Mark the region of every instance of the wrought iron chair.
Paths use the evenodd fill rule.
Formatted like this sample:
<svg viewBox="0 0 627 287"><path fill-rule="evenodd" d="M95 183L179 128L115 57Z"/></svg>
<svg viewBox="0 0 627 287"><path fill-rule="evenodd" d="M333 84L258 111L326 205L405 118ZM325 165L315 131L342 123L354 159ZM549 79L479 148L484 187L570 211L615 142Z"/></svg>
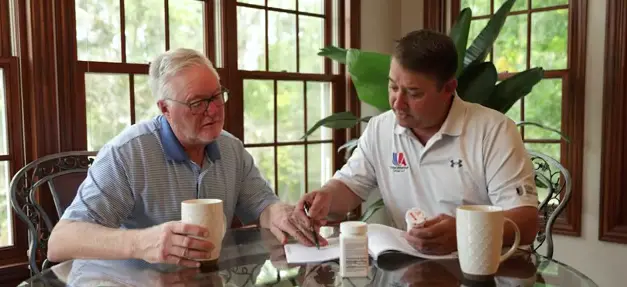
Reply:
<svg viewBox="0 0 627 287"><path fill-rule="evenodd" d="M562 166L560 162L545 154L530 150L528 150L536 172L535 176L536 186L540 189L546 189L547 194L545 198L539 198L539 224L540 228L532 247L535 253L546 241L546 253L544 257L553 258L554 246L552 232L555 221L563 211L570 200L571 196L571 187L572 183L570 173Z"/></svg>
<svg viewBox="0 0 627 287"><path fill-rule="evenodd" d="M28 234L29 248L27 253L29 260L29 267L33 275L39 273L50 266L50 262L46 259L47 243L50 233L55 223L51 219L37 200L39 192L48 190L52 195L58 219L72 202L80 185L87 175L87 171L93 162L97 152L76 151L53 154L42 157L26 165L17 172L11 181L10 188L11 204L17 215L28 227ZM42 266L37 265L38 258L43 259Z"/></svg>

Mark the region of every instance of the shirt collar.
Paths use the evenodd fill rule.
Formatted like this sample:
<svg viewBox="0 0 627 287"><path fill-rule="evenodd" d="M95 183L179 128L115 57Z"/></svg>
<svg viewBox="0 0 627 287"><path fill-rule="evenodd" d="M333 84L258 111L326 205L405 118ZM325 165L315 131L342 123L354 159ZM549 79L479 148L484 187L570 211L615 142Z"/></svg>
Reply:
<svg viewBox="0 0 627 287"><path fill-rule="evenodd" d="M180 162L190 160L188 156L184 150L180 142L176 137L172 130L170 125L166 118L162 115L160 115L158 120L159 120L161 127L158 131L159 133L164 150L167 159ZM221 156L218 144L216 141L214 141L206 145L205 150L206 154L212 162L219 160Z"/></svg>
<svg viewBox="0 0 627 287"><path fill-rule="evenodd" d="M463 129L464 121L466 110L465 102L455 93L453 99L449 112L445 121L440 129L440 133L452 136L458 136L462 133Z"/></svg>
<svg viewBox="0 0 627 287"><path fill-rule="evenodd" d="M439 132L442 134L453 136L458 136L462 133L464 121L463 120L466 110L465 103L455 92L452 103L447 116ZM403 134L407 132L407 128L400 126L397 120L394 129L395 134Z"/></svg>

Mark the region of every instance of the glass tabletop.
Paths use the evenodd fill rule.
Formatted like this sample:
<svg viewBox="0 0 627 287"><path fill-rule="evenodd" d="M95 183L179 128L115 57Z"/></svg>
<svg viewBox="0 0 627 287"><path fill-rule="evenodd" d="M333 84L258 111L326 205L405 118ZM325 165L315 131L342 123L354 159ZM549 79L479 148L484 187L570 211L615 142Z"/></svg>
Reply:
<svg viewBox="0 0 627 287"><path fill-rule="evenodd" d="M521 249L501 265L496 275L479 280L467 278L462 274L458 260L426 260L398 254L387 255L371 262L368 276L363 278L343 278L339 275L339 265L337 261L305 264L287 264L282 246L267 229L253 228L229 230L225 236L219 261L217 265L194 268L184 268L163 264L150 264L140 260L73 260L60 263L25 281L19 286L597 286L594 282L573 268L561 263Z"/></svg>

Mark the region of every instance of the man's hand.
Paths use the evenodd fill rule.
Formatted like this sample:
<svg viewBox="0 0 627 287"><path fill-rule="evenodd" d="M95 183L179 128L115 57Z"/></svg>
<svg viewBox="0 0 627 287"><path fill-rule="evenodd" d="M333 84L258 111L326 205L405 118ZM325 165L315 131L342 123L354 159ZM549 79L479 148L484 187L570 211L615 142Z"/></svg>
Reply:
<svg viewBox="0 0 627 287"><path fill-rule="evenodd" d="M321 221L311 221L306 217L297 216L297 213L294 206L282 203L276 203L267 208L268 210L270 219L268 224L268 228L282 244L288 243L286 233L294 238L303 245L310 246L315 246L314 239L312 231L315 231L318 241L321 246L327 244L327 241L319 235L319 229L323 222Z"/></svg>
<svg viewBox="0 0 627 287"><path fill-rule="evenodd" d="M303 220L309 220L310 217L312 220L321 221L325 220L329 213L332 197L331 193L326 191L316 191L305 194L297 203L296 212L296 216ZM310 206L309 211L309 216L308 218L304 211L305 209L305 202Z"/></svg>
<svg viewBox="0 0 627 287"><path fill-rule="evenodd" d="M417 225L408 232L404 234L406 240L418 251L425 254L436 255L442 255L451 253L457 249L456 232L456 223L455 218L444 214L441 214L434 218L429 219L420 224Z"/></svg>
<svg viewBox="0 0 627 287"><path fill-rule="evenodd" d="M212 243L206 240L194 238L193 236L205 237L208 230L202 226L187 224L177 221L173 221L138 231L135 239L133 251L133 257L144 260L150 263L163 263L174 264L189 267L198 267L199 263L193 259L203 259L207 258L214 247Z"/></svg>

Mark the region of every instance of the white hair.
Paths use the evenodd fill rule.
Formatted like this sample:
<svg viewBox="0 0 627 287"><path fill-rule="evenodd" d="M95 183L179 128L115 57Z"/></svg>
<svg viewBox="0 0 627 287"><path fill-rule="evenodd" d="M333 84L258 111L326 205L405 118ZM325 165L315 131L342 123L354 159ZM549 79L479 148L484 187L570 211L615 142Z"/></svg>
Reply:
<svg viewBox="0 0 627 287"><path fill-rule="evenodd" d="M201 53L192 49L180 48L178 49L168 51L158 56L150 63L149 72L149 84L153 95L157 101L174 97L170 79L183 69L194 66L206 66L215 74L219 82L219 75L210 60Z"/></svg>

